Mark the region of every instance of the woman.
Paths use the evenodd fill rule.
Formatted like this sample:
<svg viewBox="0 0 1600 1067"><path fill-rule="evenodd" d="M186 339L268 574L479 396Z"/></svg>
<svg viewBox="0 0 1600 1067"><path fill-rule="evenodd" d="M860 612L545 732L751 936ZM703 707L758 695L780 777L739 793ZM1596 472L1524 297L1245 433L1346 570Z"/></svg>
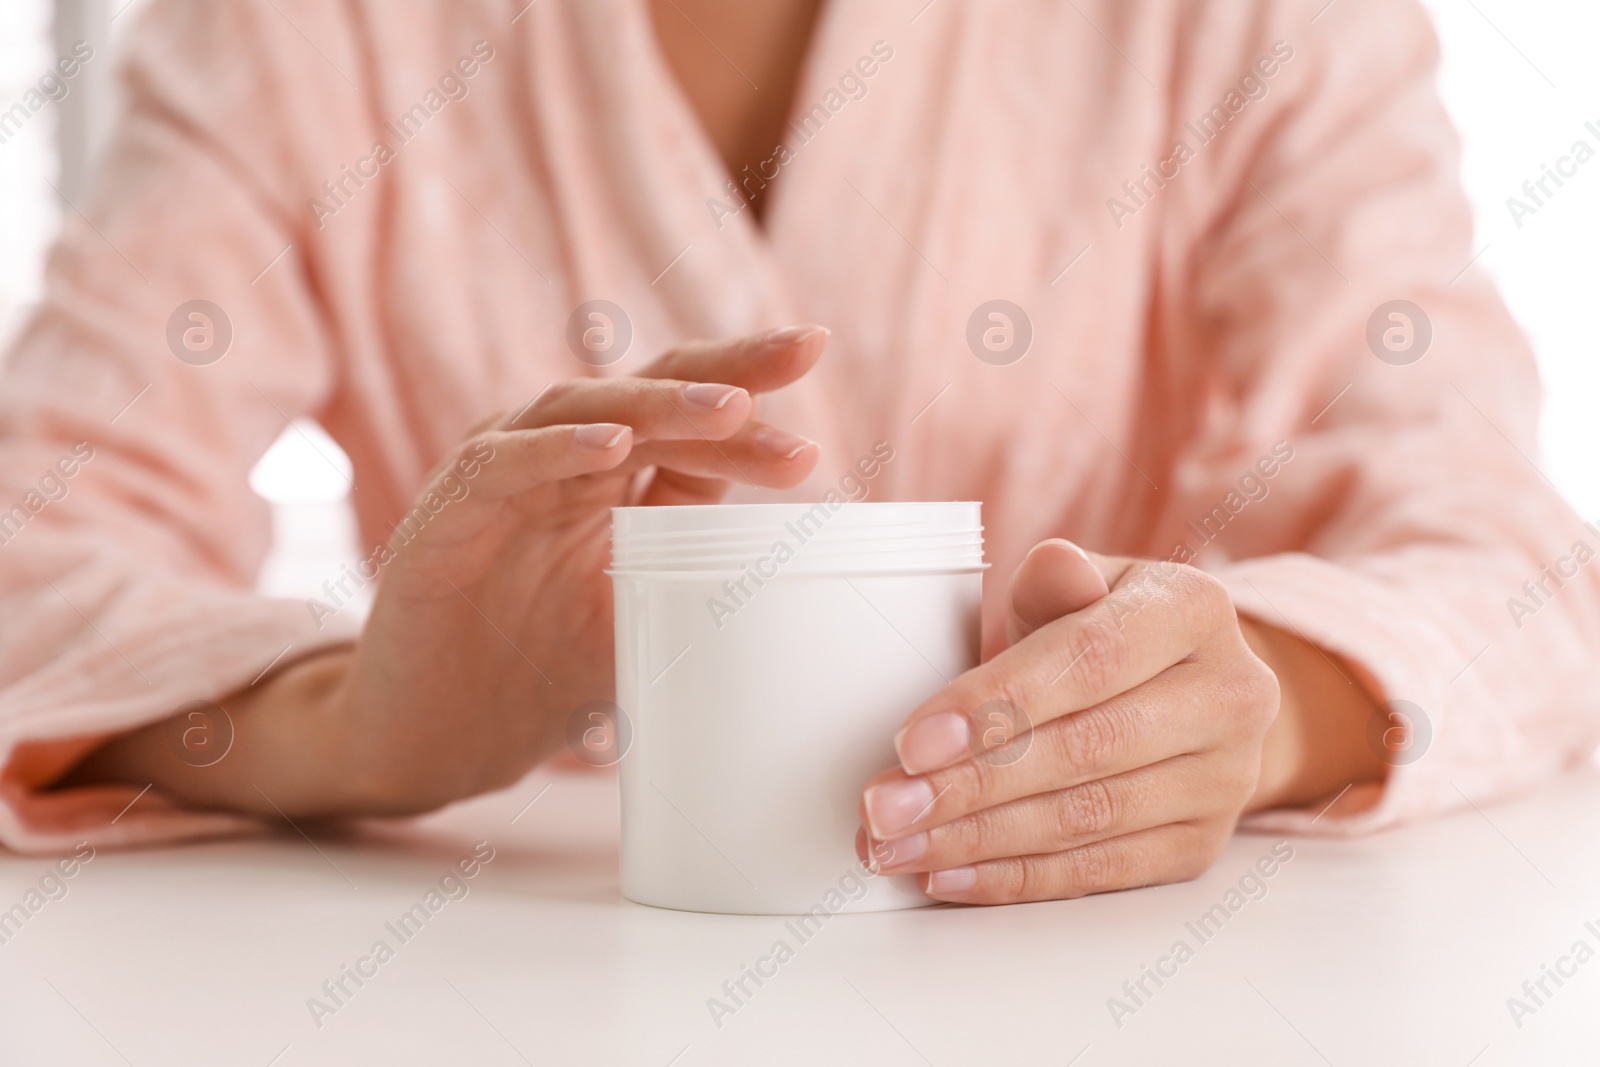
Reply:
<svg viewBox="0 0 1600 1067"><path fill-rule="evenodd" d="M1357 834L1530 786L1593 749L1600 592L1592 569L1561 578L1526 619L1506 603L1587 533L1531 464L1538 394L1529 350L1473 259L1452 134L1430 86L1437 47L1416 5L1148 0L992 5L916 0L541 0L323 4L155 0L129 46L129 105L100 183L52 256L48 299L15 348L0 394L5 499L24 500L44 473L64 488L16 524L0 554L4 841L15 849L165 841L238 831L266 819L416 812L509 783L558 749L572 709L611 692L608 506L813 497L882 440L894 451L872 484L875 499L982 499L994 577L986 591L984 664L912 710L896 742L901 761L864 790L862 841L943 900L994 903L1062 897L1192 877L1213 861L1236 825ZM351 454L365 562L310 606L252 594L269 527L245 475L289 419L314 415ZM971 756L972 709L1001 698L1034 723L1029 758L1003 766ZM173 738L207 720L194 701L225 706L235 732L225 758L200 767ZM368 579L381 584L364 625L339 608Z"/></svg>

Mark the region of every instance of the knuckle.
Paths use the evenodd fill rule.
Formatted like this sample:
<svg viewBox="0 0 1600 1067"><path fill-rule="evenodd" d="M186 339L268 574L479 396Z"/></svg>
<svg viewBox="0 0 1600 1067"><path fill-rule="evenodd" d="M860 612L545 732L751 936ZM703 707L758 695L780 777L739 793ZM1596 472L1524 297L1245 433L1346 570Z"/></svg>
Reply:
<svg viewBox="0 0 1600 1067"><path fill-rule="evenodd" d="M1083 846L1066 853L1069 866L1069 895L1078 896L1101 891L1110 887L1119 865L1113 856L1111 846L1102 842Z"/></svg>
<svg viewBox="0 0 1600 1067"><path fill-rule="evenodd" d="M458 445L449 455L442 469L443 473L461 473L479 468L493 458L496 452L492 432L480 432L469 437Z"/></svg>
<svg viewBox="0 0 1600 1067"><path fill-rule="evenodd" d="M663 409L673 406L677 388L681 390L681 385L674 380L655 380L632 376L605 380L601 388L614 390L618 402L637 418L653 409Z"/></svg>
<svg viewBox="0 0 1600 1067"><path fill-rule="evenodd" d="M1110 766L1124 746L1125 725L1123 717L1112 706L1104 705L1071 716L1068 734L1068 762L1076 775L1092 775Z"/></svg>
<svg viewBox="0 0 1600 1067"><path fill-rule="evenodd" d="M997 792L999 768L983 760L967 759L930 777L936 796L943 794L938 806L947 811L967 811L989 806L994 802Z"/></svg>
<svg viewBox="0 0 1600 1067"><path fill-rule="evenodd" d="M578 380L569 378L558 380L550 384L536 400L532 406L532 410L537 411L546 410L555 405L571 399L576 393L579 387Z"/></svg>
<svg viewBox="0 0 1600 1067"><path fill-rule="evenodd" d="M1230 603L1226 589L1221 581L1209 573L1191 565L1182 564L1172 574L1172 581L1177 589L1198 601L1212 607Z"/></svg>
<svg viewBox="0 0 1600 1067"><path fill-rule="evenodd" d="M1245 730L1252 733L1264 731L1276 717L1280 701L1280 686L1276 674L1255 656L1249 655L1223 680L1221 693L1225 712Z"/></svg>
<svg viewBox="0 0 1600 1067"><path fill-rule="evenodd" d="M693 357L689 347L696 343L691 341L683 343L659 354L635 372L635 376L646 380L678 377L680 369L686 360Z"/></svg>
<svg viewBox="0 0 1600 1067"><path fill-rule="evenodd" d="M980 731L986 726L994 725L996 715L1008 719L1015 718L1017 712L1026 712L1027 707L1034 702L1037 695L1029 679L1005 672L993 679L984 698L969 714L969 720L973 728ZM1006 706L1000 709L992 708L996 702ZM989 718L985 720L984 712L989 713Z"/></svg>
<svg viewBox="0 0 1600 1067"><path fill-rule="evenodd" d="M726 354L737 360L748 360L766 355L772 349L767 332L757 332L745 335L728 344L725 350Z"/></svg>
<svg viewBox="0 0 1600 1067"><path fill-rule="evenodd" d="M956 819L929 832L929 848L931 856L936 857L931 863L940 866L955 866L975 856L985 841L993 836L989 828L990 820L984 812Z"/></svg>
<svg viewBox="0 0 1600 1067"><path fill-rule="evenodd" d="M1057 840L1065 848L1069 843L1085 837L1103 835L1119 822L1120 804L1112 789L1103 780L1095 780L1064 791L1057 806Z"/></svg>
<svg viewBox="0 0 1600 1067"><path fill-rule="evenodd" d="M1003 764L1008 758L1000 753L1036 726L1033 714L1044 702L1044 696L1030 675L1019 672L1006 674L994 679L986 688L981 699L968 712L971 751L979 763L989 766L997 761ZM994 775L989 775L987 780L994 781Z"/></svg>
<svg viewBox="0 0 1600 1067"><path fill-rule="evenodd" d="M1130 646L1122 615L1111 611L1091 612L1078 632L1085 647L1073 654L1079 657L1073 670L1078 676L1078 684L1090 693L1108 693L1115 690L1130 661Z"/></svg>
<svg viewBox="0 0 1600 1067"><path fill-rule="evenodd" d="M1039 874L1034 861L1027 857L1021 857L1007 865L1006 876L1003 880L999 894L1001 903L1021 902L1034 899L1039 890Z"/></svg>
<svg viewBox="0 0 1600 1067"><path fill-rule="evenodd" d="M1234 607L1226 586L1215 576L1191 565L1179 564L1166 577L1169 587L1188 608L1195 613L1208 630L1229 625L1234 617Z"/></svg>
<svg viewBox="0 0 1600 1067"><path fill-rule="evenodd" d="M1276 673L1260 661L1256 659L1250 672L1248 697L1250 704L1257 709L1263 729L1275 719L1281 705L1281 687Z"/></svg>

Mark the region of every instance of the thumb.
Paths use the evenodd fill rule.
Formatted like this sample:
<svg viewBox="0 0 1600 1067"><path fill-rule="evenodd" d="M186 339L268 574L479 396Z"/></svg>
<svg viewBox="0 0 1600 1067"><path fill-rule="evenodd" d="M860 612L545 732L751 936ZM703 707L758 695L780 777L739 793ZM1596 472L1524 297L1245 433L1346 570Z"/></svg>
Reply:
<svg viewBox="0 0 1600 1067"><path fill-rule="evenodd" d="M1065 615L1081 610L1109 593L1108 578L1090 555L1070 541L1056 538L1041 542L1032 549L1013 574L1010 586L1010 609L1007 625L1008 645L1016 643L1040 627Z"/></svg>

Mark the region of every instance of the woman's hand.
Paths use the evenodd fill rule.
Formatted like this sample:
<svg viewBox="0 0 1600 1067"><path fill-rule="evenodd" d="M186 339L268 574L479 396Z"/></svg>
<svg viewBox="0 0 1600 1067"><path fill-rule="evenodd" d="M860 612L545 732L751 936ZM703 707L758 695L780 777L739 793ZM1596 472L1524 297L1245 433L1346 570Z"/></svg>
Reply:
<svg viewBox="0 0 1600 1067"><path fill-rule="evenodd" d="M817 445L756 420L755 394L779 388L801 377L819 358L828 333L819 327L803 327L733 342L694 342L666 354L634 377L573 379L554 385L521 411L499 417L441 462L431 488L483 450L491 451L465 500L450 505L389 563L344 688L348 720L367 748L362 764L366 795L398 810L420 810L512 782L563 744L570 714L588 701L611 699L614 690L612 588L604 571L610 560L610 508L617 505L712 503L734 479L765 487L788 487L804 479L818 459Z"/></svg>
<svg viewBox="0 0 1600 1067"><path fill-rule="evenodd" d="M236 729L229 755L211 767L189 767L169 751L170 719L107 744L71 775L72 782L149 782L190 804L311 816L417 812L512 782L563 745L570 716L582 705L614 694L612 592L606 574L612 505L714 503L733 479L764 487L789 487L804 479L819 458L817 445L757 420L755 395L792 383L816 364L828 337L822 327L791 327L732 342L693 342L669 352L632 377L573 379L557 383L522 408L487 421L442 460L378 561L381 579L371 614L356 647L292 665L225 703Z"/></svg>
<svg viewBox="0 0 1600 1067"><path fill-rule="evenodd" d="M858 852L886 874L921 872L924 891L940 900L990 904L1052 899L1194 878L1216 860L1258 786L1265 738L1279 708L1279 681L1247 643L1229 597L1217 580L1189 566L1087 555L1059 539L1038 544L1012 578L1008 649L957 679L914 711L895 740L902 767L879 775L864 789Z"/></svg>

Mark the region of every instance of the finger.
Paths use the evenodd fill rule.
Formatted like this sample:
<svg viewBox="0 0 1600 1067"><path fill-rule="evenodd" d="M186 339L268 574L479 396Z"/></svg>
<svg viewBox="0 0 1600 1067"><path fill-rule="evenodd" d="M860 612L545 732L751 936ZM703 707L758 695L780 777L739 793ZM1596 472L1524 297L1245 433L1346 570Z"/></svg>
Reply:
<svg viewBox="0 0 1600 1067"><path fill-rule="evenodd" d="M657 467L638 502L640 506L683 506L713 504L718 502L725 496L730 484L724 478L694 476L675 470Z"/></svg>
<svg viewBox="0 0 1600 1067"><path fill-rule="evenodd" d="M704 479L721 479L757 487L788 488L804 480L814 467L820 455L820 447L805 438L753 421L733 437L723 440L644 442L638 445L621 469L626 470L654 466L678 473Z"/></svg>
<svg viewBox="0 0 1600 1067"><path fill-rule="evenodd" d="M1224 816L1232 803L1235 811L1247 798L1234 780L1248 777L1208 756L1185 755L1126 773L1096 779L1064 789L1054 789L981 810L932 828L885 841L877 851L882 873L941 870L1007 857L1054 853L1170 823Z"/></svg>
<svg viewBox="0 0 1600 1067"><path fill-rule="evenodd" d="M1038 628L1060 617L1080 610L1110 593L1107 578L1084 551L1072 542L1057 538L1041 542L1031 550L1013 574L1010 586L1008 627L1008 644L1014 644Z"/></svg>
<svg viewBox="0 0 1600 1067"><path fill-rule="evenodd" d="M831 334L826 328L816 325L796 325L733 340L695 340L678 346L664 354L639 372L641 377L716 382L738 385L753 393L770 391L789 384L804 375L819 359Z"/></svg>
<svg viewBox="0 0 1600 1067"><path fill-rule="evenodd" d="M632 431L628 426L614 423L554 426L530 430L486 432L464 443L451 470L469 478L473 490L490 499L517 494L546 483L614 469L626 459L632 447ZM467 475L468 464L476 464L476 474Z"/></svg>
<svg viewBox="0 0 1600 1067"><path fill-rule="evenodd" d="M738 480L753 486L784 489L800 483L815 467L821 448L807 439L753 420L731 438L721 442L701 441L648 442L637 447L620 470L657 468L639 502L644 506L707 504L718 502L727 491L729 481Z"/></svg>
<svg viewBox="0 0 1600 1067"><path fill-rule="evenodd" d="M879 774L862 790L861 817L879 840L888 840L914 829L924 830L1006 802L1119 774L1185 754L1224 747L1265 731L1275 700L1275 681L1267 670L1218 676L1199 663L1179 663L1149 682L1090 709L1057 719L1016 736L1010 744L916 777L897 767Z"/></svg>
<svg viewBox="0 0 1600 1067"><path fill-rule="evenodd" d="M640 371L634 378L655 379L671 378L683 382L714 382L738 386L752 393L771 391L799 378L817 363L831 333L824 327L809 324L781 328L729 341L691 341L666 352ZM504 428L526 425L521 420L530 409L571 382L552 383L531 402L515 412L491 416L473 426L468 435L475 435L496 426ZM572 381L619 381L625 379L576 379Z"/></svg>
<svg viewBox="0 0 1600 1067"><path fill-rule="evenodd" d="M910 774L931 770L971 756L975 735L972 718L998 708L1023 724L1039 725L1106 700L1141 684L1191 654L1215 634L1238 629L1232 605L1222 584L1202 571L1176 564L1152 565L1135 560L1112 584L1111 593L1084 609L1050 622L978 667L963 674L914 711L894 741L902 765Z"/></svg>
<svg viewBox="0 0 1600 1067"><path fill-rule="evenodd" d="M1220 854L1227 841L1226 825L1181 823L1165 825L1055 853L992 860L934 872L918 877L924 893L940 901L988 905L1074 898L1102 892L1189 880L1204 872Z"/></svg>
<svg viewBox="0 0 1600 1067"><path fill-rule="evenodd" d="M530 429L551 425L609 422L630 425L639 438L704 440L729 438L743 426L753 410L753 399L746 390L726 383L657 380L629 377L610 379L571 379L556 383L518 413L502 421L501 429Z"/></svg>

